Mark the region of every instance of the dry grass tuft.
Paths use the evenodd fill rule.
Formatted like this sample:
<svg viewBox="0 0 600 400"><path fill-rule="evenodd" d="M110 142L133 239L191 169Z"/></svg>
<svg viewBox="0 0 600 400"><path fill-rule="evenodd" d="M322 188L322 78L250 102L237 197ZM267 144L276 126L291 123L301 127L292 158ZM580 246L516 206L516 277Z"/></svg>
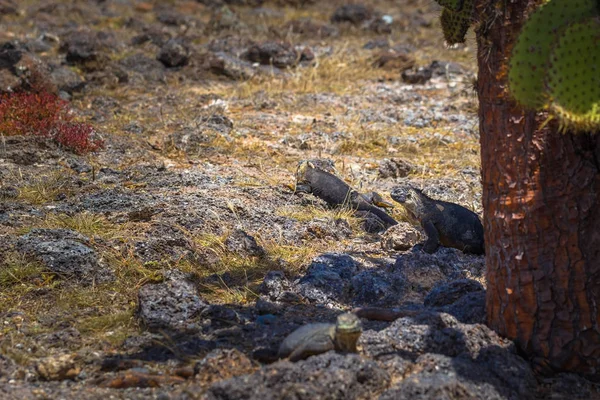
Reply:
<svg viewBox="0 0 600 400"><path fill-rule="evenodd" d="M61 228L68 229L76 231L90 238L99 237L106 240L116 240L123 241L136 237L136 229L133 223L129 223L119 224L108 220L105 216L85 211L71 215L49 213L41 223L39 227L52 229Z"/></svg>
<svg viewBox="0 0 600 400"><path fill-rule="evenodd" d="M70 173L65 170L56 170L49 173L33 176L24 176L20 174L15 177L19 187L19 199L24 201L30 204L39 205L55 201L58 195L68 195L72 194L74 190L71 179Z"/></svg>

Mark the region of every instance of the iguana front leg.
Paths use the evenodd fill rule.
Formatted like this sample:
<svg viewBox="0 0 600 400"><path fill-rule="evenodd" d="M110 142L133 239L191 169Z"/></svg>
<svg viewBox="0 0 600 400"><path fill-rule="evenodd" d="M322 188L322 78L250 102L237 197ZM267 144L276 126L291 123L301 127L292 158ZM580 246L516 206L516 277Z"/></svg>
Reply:
<svg viewBox="0 0 600 400"><path fill-rule="evenodd" d="M431 221L426 221L428 222L423 222L422 226L428 238L427 239L423 246L423 251L430 254L435 252L439 246L439 234L435 226Z"/></svg>
<svg viewBox="0 0 600 400"><path fill-rule="evenodd" d="M310 184L306 183L296 183L295 189L295 193L312 193L312 188Z"/></svg>

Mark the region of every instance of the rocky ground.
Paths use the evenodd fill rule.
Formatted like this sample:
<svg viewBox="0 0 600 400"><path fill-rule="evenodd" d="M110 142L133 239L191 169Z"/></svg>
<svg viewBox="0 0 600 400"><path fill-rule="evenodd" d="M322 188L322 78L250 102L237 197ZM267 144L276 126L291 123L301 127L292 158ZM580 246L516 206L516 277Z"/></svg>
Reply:
<svg viewBox="0 0 600 400"><path fill-rule="evenodd" d="M481 214L479 170L477 100L472 88L476 74L474 41L451 49L444 46L438 20L440 8L430 0L375 1L349 5L342 1L263 0L136 1L0 0L0 90L7 92L43 87L67 100L79 120L91 124L106 143L103 150L82 157L41 138L3 135L0 152L0 397L8 399L108 398L205 399L467 399L600 398L596 386L574 375L538 376L510 343L482 325L485 317L485 259L443 247L431 255L420 251L421 231L399 206L392 213L401 223L382 233L368 216L329 206L314 196L294 194L295 165L304 158L333 159L339 176L361 191L376 190L389 199L390 188L410 181L435 198L456 202ZM358 354L346 355L330 352L295 363L283 361L265 365L252 357L255 351L278 345L288 333L308 322L333 322L339 313L360 306L378 306L416 311L393 322L364 321Z"/></svg>

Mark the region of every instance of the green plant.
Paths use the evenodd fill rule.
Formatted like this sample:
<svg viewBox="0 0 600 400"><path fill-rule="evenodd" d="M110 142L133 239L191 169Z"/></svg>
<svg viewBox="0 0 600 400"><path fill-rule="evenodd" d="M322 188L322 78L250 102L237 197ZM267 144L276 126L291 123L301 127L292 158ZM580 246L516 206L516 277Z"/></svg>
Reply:
<svg viewBox="0 0 600 400"><path fill-rule="evenodd" d="M550 109L563 123L563 127L575 130L584 130L589 131L600 128L600 18L592 18L580 23L573 24L567 28L558 40L551 59L547 82Z"/></svg>
<svg viewBox="0 0 600 400"><path fill-rule="evenodd" d="M595 0L550 0L537 8L526 21L519 35L510 59L508 75L510 92L517 102L526 108L538 110L549 110L553 116L558 118L562 127L576 131L580 130L591 131L600 128L600 83L598 69L598 60L600 60L600 30L597 16L600 15L600 4Z"/></svg>
<svg viewBox="0 0 600 400"><path fill-rule="evenodd" d="M522 28L513 50L509 65L509 85L511 93L519 103L526 107L533 108L540 108L547 100L545 90L545 79L549 65L550 56L557 39L556 34L561 31L573 21L577 21L593 12L595 6L595 0L571 0L567 1L553 0L542 5L534 11Z"/></svg>
<svg viewBox="0 0 600 400"><path fill-rule="evenodd" d="M445 40L449 45L465 42L465 38L469 28L474 22L475 0L436 0L440 5L444 7L441 14L440 19L441 24Z"/></svg>

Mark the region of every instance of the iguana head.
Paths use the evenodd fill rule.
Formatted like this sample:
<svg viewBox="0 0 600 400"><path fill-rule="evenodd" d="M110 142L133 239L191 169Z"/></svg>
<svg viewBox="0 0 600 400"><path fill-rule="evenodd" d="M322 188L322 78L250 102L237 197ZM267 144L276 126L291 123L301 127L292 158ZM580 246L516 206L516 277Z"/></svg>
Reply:
<svg viewBox="0 0 600 400"><path fill-rule="evenodd" d="M314 167L310 161L306 160L301 160L298 164L296 172L296 178L297 182L301 182L305 180L305 176L308 169L310 168L314 168Z"/></svg>
<svg viewBox="0 0 600 400"><path fill-rule="evenodd" d="M392 199L400 203L415 217L420 214L424 206L424 201L425 195L418 189L411 186L401 186L393 189L390 193Z"/></svg>
<svg viewBox="0 0 600 400"><path fill-rule="evenodd" d="M339 348L343 351L352 352L356 352L356 343L362 332L362 325L360 320L354 313L344 313L337 317L335 332L335 339Z"/></svg>
<svg viewBox="0 0 600 400"><path fill-rule="evenodd" d="M320 170L325 171L332 174L336 173L333 161L328 159L310 159L306 160L301 160L298 164L296 172L296 183L295 192L310 192L310 180L308 176L310 170Z"/></svg>
<svg viewBox="0 0 600 400"><path fill-rule="evenodd" d="M301 160L298 164L296 176L304 176L309 169L316 169L325 171L333 174L337 173L336 172L333 160L327 159L308 159L306 160Z"/></svg>

